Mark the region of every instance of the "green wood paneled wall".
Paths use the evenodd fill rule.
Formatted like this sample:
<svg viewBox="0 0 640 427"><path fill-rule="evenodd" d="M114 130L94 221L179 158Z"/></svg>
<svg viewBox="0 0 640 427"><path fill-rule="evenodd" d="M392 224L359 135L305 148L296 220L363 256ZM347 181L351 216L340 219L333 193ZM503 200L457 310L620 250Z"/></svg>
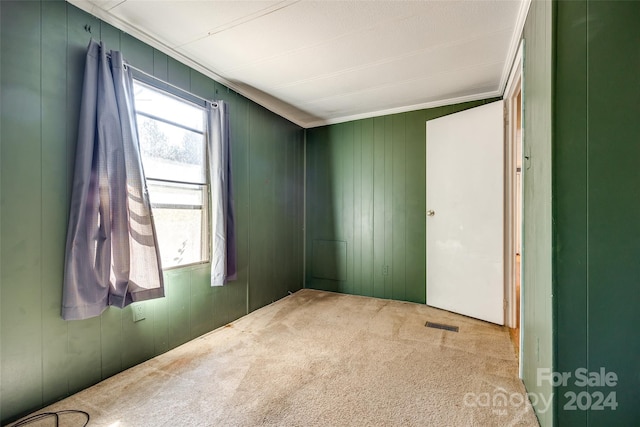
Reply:
<svg viewBox="0 0 640 427"><path fill-rule="evenodd" d="M556 424L562 426L640 425L640 309L640 139L640 2L616 1L562 1L557 3L554 156L555 284L557 349L556 371L574 373L578 367L597 373L601 367L617 374L619 381L616 387L576 387L574 380L557 389L558 403ZM562 409L567 402L564 393L571 392L615 392L618 404L615 410L572 411Z"/></svg>
<svg viewBox="0 0 640 427"><path fill-rule="evenodd" d="M487 100L385 116L311 129L307 130L306 157L306 287L367 296L424 303L426 294L425 279L425 240L426 234L425 213L426 121L432 119L493 101ZM337 242L346 242L346 253L319 251L319 242ZM336 266L347 273L345 277L333 277L324 273Z"/></svg>
<svg viewBox="0 0 640 427"><path fill-rule="evenodd" d="M552 40L553 30L552 15L553 3L548 1L533 1L524 27L523 112L524 137L523 142L523 154L530 159L525 159L523 165L523 223L522 281L523 321L521 327L524 339L522 349L524 373L523 379L528 391L544 398L547 403L553 394L553 389L548 382L538 383L537 378L538 368L552 369L553 365L552 279L552 85L553 72ZM551 426L553 418L553 406L547 407L541 399L532 399L536 404L536 413L542 425Z"/></svg>
<svg viewBox="0 0 640 427"><path fill-rule="evenodd" d="M209 331L302 287L302 246L304 159L303 130L160 52L62 1L1 1L0 5L1 59L0 182L0 381L0 421L6 421L59 399ZM108 48L120 50L134 66L200 96L225 100L230 104L238 245L239 279L224 287L210 288L208 268L204 265L166 271L166 298L143 302L146 319L134 324L131 308L106 310L102 316L84 321L65 322L60 316L64 251L85 53L90 37L103 40Z"/></svg>

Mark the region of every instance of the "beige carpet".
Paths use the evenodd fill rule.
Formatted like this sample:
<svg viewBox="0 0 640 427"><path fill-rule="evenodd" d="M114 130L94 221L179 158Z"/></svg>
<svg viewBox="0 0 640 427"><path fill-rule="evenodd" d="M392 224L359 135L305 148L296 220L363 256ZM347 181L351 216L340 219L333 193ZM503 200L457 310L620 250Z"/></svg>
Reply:
<svg viewBox="0 0 640 427"><path fill-rule="evenodd" d="M517 365L507 329L422 305L309 290L302 290L193 341L104 381L43 410L80 409L91 413L90 426L118 427L129 426L448 426L538 426L529 401L523 403L524 387L517 377ZM459 326L458 333L424 327L426 320ZM80 416L62 415L61 427L82 425ZM53 425L42 420L32 426ZM510 399L511 403L504 405L500 397Z"/></svg>

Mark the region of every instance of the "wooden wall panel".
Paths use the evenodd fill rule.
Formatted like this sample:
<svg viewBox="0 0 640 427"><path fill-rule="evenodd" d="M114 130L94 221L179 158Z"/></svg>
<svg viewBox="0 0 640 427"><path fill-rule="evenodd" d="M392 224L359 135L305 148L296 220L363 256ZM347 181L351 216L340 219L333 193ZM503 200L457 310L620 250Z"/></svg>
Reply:
<svg viewBox="0 0 640 427"><path fill-rule="evenodd" d="M419 284L426 282L425 255L426 227L413 228L413 224L425 223L426 195L426 179L420 179L426 172L425 166L426 156L426 146L421 139L424 134L426 125L422 121L424 117L420 111L407 113L405 123L406 127L405 132L405 213L406 217L405 230L406 245L404 250L405 264L405 300L416 302L424 302L426 289Z"/></svg>
<svg viewBox="0 0 640 427"><path fill-rule="evenodd" d="M640 171L637 161L640 156L640 124L638 117L640 82L637 71L640 66L640 29L637 24L640 17L640 2L609 1L558 2L557 11L554 153L555 247L556 274L555 279L557 350L557 371L574 373L577 368L585 368L590 372L615 372L618 378L616 387L581 387L573 381L557 389L557 425L638 425L640 421L640 378L638 374L638 355L640 351L637 329L640 319L640 265L637 260L640 256ZM605 406L604 410L565 410L567 392L592 394L599 391L606 396L615 393L616 409Z"/></svg>
<svg viewBox="0 0 640 427"><path fill-rule="evenodd" d="M43 300L42 317L48 320L42 323L42 340L43 398L45 402L53 401L63 396L66 388L69 369L66 341L57 338L67 334L67 323L60 316L61 294L55 278L63 274L64 253L60 249L60 242L66 240L66 233L69 190L66 179L67 173L67 106L66 102L67 80L66 69L59 66L61 58L66 59L67 28L59 25L60 19L66 19L66 7L61 3L44 3L41 10L42 24L42 67L49 72L42 73L42 134L47 136L43 139L42 150L42 203L47 211L47 215L42 216L42 228L51 232L42 233L42 296ZM51 176L60 177L52 181Z"/></svg>
<svg viewBox="0 0 640 427"><path fill-rule="evenodd" d="M521 327L524 338L523 347L524 381L528 391L538 393L547 399L554 393L549 383L537 381L537 368L551 369L553 365L552 278L552 139L552 81L553 77L552 50L553 24L552 18L553 2L532 2L524 31L525 42L523 95L524 103L524 155L530 158L523 163L523 209L522 294L524 319ZM547 410L539 403L536 408L538 417L543 425L551 425L553 417L553 406Z"/></svg>
<svg viewBox="0 0 640 427"><path fill-rule="evenodd" d="M302 287L302 250L288 258L283 255L290 252L294 248L300 247L302 238L302 201L303 136L298 127L281 118L275 118L264 108L251 104L248 110L250 145L248 156L248 169L249 213L252 218L249 229L250 248L249 261L249 310L254 310L287 295L288 291L294 291Z"/></svg>
<svg viewBox="0 0 640 427"><path fill-rule="evenodd" d="M42 135L40 126L43 112L39 96L42 90L41 73L42 68L41 47L42 38L40 22L41 13L39 4L27 2L24 6L14 3L3 4L0 25L2 32L1 46L2 52L2 87L1 108L3 120L1 126L1 154L2 209L0 231L2 236L0 252L3 258L1 283L10 285L2 287L1 333L3 340L1 358L2 362L2 388L13 392L2 399L2 406L9 411L20 410L23 405L35 405L41 400L42 378L42 307L43 303L41 283L43 274L41 233L43 201L41 197L43 181L42 172ZM5 360L15 362L7 364Z"/></svg>
<svg viewBox="0 0 640 427"><path fill-rule="evenodd" d="M554 168L554 192L562 197L555 197L554 216L556 227L555 237L556 253L555 264L556 324L567 327L556 327L557 354L554 369L560 372L572 372L578 367L587 367L587 261L587 187L583 184L587 173L587 92L583 89L587 87L586 68L587 45L586 38L586 20L570 24L576 16L584 16L586 12L586 1L577 1L564 4L557 8L558 36L555 44L558 57L565 58L556 65L556 78L563 86L556 89L554 147L555 165L563 165L561 169ZM579 425L587 425L586 411L563 411L562 407L566 402L562 394L569 392L580 393L580 389L571 382L559 389L556 416L558 422Z"/></svg>

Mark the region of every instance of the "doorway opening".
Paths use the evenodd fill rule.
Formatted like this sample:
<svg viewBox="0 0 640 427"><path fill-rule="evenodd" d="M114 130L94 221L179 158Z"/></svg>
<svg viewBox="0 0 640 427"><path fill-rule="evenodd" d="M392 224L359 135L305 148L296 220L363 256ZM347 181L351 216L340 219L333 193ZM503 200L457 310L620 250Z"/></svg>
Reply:
<svg viewBox="0 0 640 427"><path fill-rule="evenodd" d="M523 216L523 118L522 51L522 44L515 59L504 97L505 105L505 271L505 317L515 351L519 359L520 371L522 373L522 337L521 330L523 285L522 278L523 249L522 244Z"/></svg>

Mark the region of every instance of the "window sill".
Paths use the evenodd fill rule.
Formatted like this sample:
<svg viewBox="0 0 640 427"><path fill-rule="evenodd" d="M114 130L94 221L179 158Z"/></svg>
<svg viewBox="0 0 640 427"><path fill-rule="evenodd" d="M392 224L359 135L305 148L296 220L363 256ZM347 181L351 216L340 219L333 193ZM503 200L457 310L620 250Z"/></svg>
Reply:
<svg viewBox="0 0 640 427"><path fill-rule="evenodd" d="M199 268L200 267L211 264L209 260L205 260L207 261L203 261L186 264L168 267L163 267L162 271L165 272L174 272L178 270L194 270Z"/></svg>

